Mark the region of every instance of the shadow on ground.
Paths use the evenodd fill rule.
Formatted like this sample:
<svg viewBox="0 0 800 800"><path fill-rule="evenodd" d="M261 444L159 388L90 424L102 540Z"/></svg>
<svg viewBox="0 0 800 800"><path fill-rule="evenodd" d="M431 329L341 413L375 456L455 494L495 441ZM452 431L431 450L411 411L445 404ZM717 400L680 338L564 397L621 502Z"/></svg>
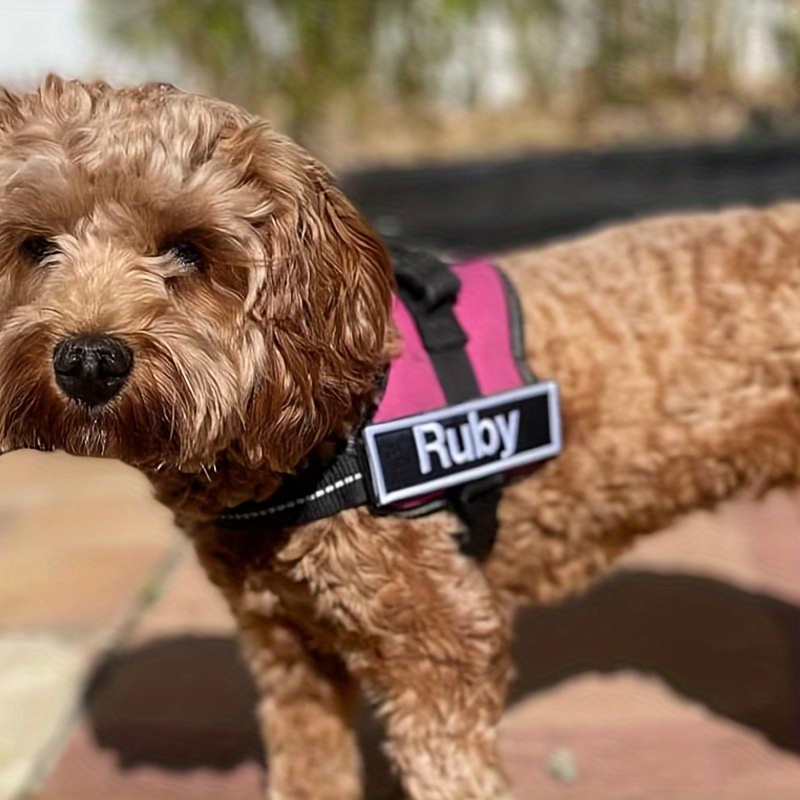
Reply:
<svg viewBox="0 0 800 800"><path fill-rule="evenodd" d="M254 686L233 639L221 637L178 637L155 640L134 650L110 656L95 673L84 699L90 726L100 747L113 752L122 769L151 765L174 772L202 767L223 770L232 769L249 760L263 764L262 745L254 713L258 699ZM366 800L399 800L403 795L381 747L384 737L382 727L364 706L359 715L359 737L365 765Z"/></svg>
<svg viewBox="0 0 800 800"><path fill-rule="evenodd" d="M519 673L510 695L511 705L580 673L634 669L660 677L679 694L700 703L720 715L763 733L774 745L800 754L800 608L769 596L747 592L731 585L703 577L626 572L597 585L590 593L552 608L528 609L517 630L515 653Z"/></svg>
<svg viewBox="0 0 800 800"><path fill-rule="evenodd" d="M630 572L618 574L584 595L552 608L527 610L518 622L515 654L519 677L511 690L511 705L580 673L635 669L661 677L677 692L701 703L718 714L759 731L780 747L800 754L800 608L707 578ZM247 760L262 760L258 733L253 714L257 695L231 639L188 637L158 640L109 659L98 672L86 696L90 721L100 747L114 750L123 768L146 764L176 771L208 766L227 770ZM361 719L360 731L367 772L367 800L389 800L400 796L379 745L383 734L366 710Z"/></svg>

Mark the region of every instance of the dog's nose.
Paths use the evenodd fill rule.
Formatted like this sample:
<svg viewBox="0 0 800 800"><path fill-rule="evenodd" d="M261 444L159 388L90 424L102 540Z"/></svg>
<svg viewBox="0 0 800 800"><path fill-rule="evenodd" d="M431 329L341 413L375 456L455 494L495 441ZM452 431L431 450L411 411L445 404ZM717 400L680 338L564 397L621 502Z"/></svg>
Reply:
<svg viewBox="0 0 800 800"><path fill-rule="evenodd" d="M133 366L133 353L129 347L115 337L100 335L81 335L62 340L53 351L53 362L56 384L71 398L92 407L105 404L117 394L124 384Z"/></svg>

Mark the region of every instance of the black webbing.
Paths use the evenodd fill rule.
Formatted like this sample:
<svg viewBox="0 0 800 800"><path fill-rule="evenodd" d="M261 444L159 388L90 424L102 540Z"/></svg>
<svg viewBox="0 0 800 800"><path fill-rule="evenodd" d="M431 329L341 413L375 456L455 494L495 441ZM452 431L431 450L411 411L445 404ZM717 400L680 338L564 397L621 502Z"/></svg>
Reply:
<svg viewBox="0 0 800 800"><path fill-rule="evenodd" d="M448 404L457 404L480 396L480 389L465 349L468 339L454 313L454 308L461 282L448 265L429 253L412 251L407 249L392 249L400 297L412 315L442 388Z"/></svg>
<svg viewBox="0 0 800 800"><path fill-rule="evenodd" d="M448 403L452 405L482 396L475 374L465 349L468 339L455 314L454 308L461 282L448 265L431 254L398 247L391 247L400 297L413 317ZM497 510L504 482L503 477L498 475L452 488L445 493L453 510L465 525L467 530L457 534L460 548L465 554L478 559L486 558L492 550L498 529Z"/></svg>
<svg viewBox="0 0 800 800"><path fill-rule="evenodd" d="M350 439L344 449L322 467L310 468L295 476L287 476L276 493L265 502L244 503L220 515L219 522L222 526L230 528L247 528L255 525L280 528L304 524L335 515L343 509L367 505L368 497L357 441Z"/></svg>

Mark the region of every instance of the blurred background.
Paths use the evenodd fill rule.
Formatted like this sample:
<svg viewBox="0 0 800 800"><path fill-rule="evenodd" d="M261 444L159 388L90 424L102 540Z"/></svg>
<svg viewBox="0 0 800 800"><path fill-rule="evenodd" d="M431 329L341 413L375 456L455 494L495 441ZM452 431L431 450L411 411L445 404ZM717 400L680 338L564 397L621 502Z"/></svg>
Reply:
<svg viewBox="0 0 800 800"><path fill-rule="evenodd" d="M79 75L104 75L116 80L170 79L186 88L224 97L272 118L278 127L313 149L336 168L376 163L410 163L525 151L638 141L720 139L738 136L752 126L796 128L800 63L800 17L793 0L355 0L348 2L305 0L67 0L48 3L4 2L3 78L11 83L37 81L43 68L57 68Z"/></svg>
<svg viewBox="0 0 800 800"><path fill-rule="evenodd" d="M329 0L65 0L50 2L0 2L0 79L13 87L33 86L49 68L79 77L103 76L115 83L164 79L184 88L225 97L267 117L318 155L340 175L347 191L382 232L461 250L493 250L584 230L598 222L668 209L767 201L800 193L795 137L800 136L800 9L794 0Z"/></svg>
<svg viewBox="0 0 800 800"><path fill-rule="evenodd" d="M498 250L580 233L600 224L667 210L767 202L800 196L800 8L795 0L125 0L0 1L0 82L12 89L32 89L47 72L123 83L158 80L242 103L300 141L334 169L349 194L381 232L463 252ZM118 464L16 452L0 459L0 800L257 798L264 770L253 714L254 691L237 657L228 613L139 476ZM503 753L520 798L723 800L790 800L800 783L800 498L784 492L691 517L663 536L639 545L612 576L587 595L553 609L529 611L519 623L518 674L502 733ZM370 800L399 797L378 748L380 733L366 713L362 726Z"/></svg>

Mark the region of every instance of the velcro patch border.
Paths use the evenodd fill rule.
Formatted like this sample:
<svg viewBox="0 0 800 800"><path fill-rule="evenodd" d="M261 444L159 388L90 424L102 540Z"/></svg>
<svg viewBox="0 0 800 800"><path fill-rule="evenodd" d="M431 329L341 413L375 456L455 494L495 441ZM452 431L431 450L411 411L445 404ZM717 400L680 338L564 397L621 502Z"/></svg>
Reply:
<svg viewBox="0 0 800 800"><path fill-rule="evenodd" d="M374 504L380 507L428 494L552 458L562 450L562 432L558 388L556 382L544 381L428 412L365 426L363 433ZM402 475L398 475L398 461L402 461ZM468 463L481 462L472 468Z"/></svg>

